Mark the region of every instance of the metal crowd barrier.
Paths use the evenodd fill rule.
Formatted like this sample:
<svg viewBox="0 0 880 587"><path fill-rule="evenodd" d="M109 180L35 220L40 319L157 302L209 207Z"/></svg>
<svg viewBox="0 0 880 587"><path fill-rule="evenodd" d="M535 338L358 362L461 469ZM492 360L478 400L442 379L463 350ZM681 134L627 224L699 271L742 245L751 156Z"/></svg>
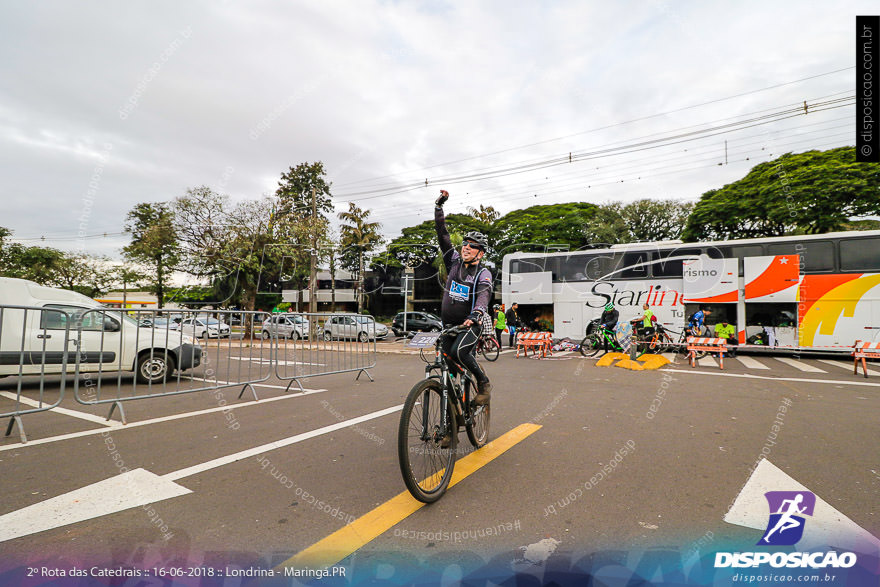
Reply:
<svg viewBox="0 0 880 587"><path fill-rule="evenodd" d="M0 305L0 418L9 418L6 437L17 424L22 442L27 442L21 416L59 407L68 384L67 377L73 376L74 399L87 406L109 405L108 421L118 408L120 421L126 423L125 402L241 386L239 398L249 389L258 400L254 385L274 376L287 383L286 392L295 384L304 392L302 379L348 372L364 373L373 382L369 369L376 366L376 338L388 336L387 329L370 316L347 313L279 314L239 311L78 308L59 305L51 307ZM4 385L6 377L15 377L15 387Z"/></svg>
<svg viewBox="0 0 880 587"><path fill-rule="evenodd" d="M262 313L241 311L176 310L172 311L101 309L83 311L75 336L80 350L74 366L74 396L77 402L86 405L110 404L109 419L118 407L122 423L126 422L123 403L128 401L214 390L241 386L240 399L248 388L258 400L253 385L267 380L271 375L271 343L247 335L260 330ZM130 372L134 372L133 388L128 388ZM104 350L100 361L89 360L98 355L98 350Z"/></svg>
<svg viewBox="0 0 880 587"><path fill-rule="evenodd" d="M302 379L319 376L351 372L357 372L356 381L363 372L371 381L375 381L368 370L376 366L376 338L389 336L387 327L377 324L373 316L351 313L289 313L272 315L272 321L267 322L261 334L272 340L274 349L275 376L282 381L288 381L287 390L295 383L303 393Z"/></svg>
<svg viewBox="0 0 880 587"><path fill-rule="evenodd" d="M5 436L9 436L17 424L22 443L27 442L21 416L49 410L58 406L64 398L66 378L62 376L56 388L53 384L51 391L46 387L46 375L56 372L66 373L71 362L75 359L69 349L71 340L70 315L62 309L7 305L0 307L0 386L6 377L17 376L15 393L0 390L0 397L12 401L12 408L6 407L0 408L0 418L9 418ZM40 378L36 398L23 395L23 384L31 377ZM6 401L1 400L0 405L8 405ZM51 397L58 393L53 402Z"/></svg>

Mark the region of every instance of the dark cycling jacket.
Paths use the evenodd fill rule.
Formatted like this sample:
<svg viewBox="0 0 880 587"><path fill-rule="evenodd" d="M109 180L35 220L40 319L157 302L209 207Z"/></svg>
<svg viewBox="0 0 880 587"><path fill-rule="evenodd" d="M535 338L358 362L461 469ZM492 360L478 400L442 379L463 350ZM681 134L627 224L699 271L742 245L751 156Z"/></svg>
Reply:
<svg viewBox="0 0 880 587"><path fill-rule="evenodd" d="M611 331L616 327L619 317L619 312L615 309L608 311L609 310L604 311L600 319L601 324Z"/></svg>
<svg viewBox="0 0 880 587"><path fill-rule="evenodd" d="M443 294L441 309L441 318L444 324L453 325L461 324L473 313L483 315L487 314L493 288L491 273L487 268L478 266L466 267L463 262L459 253L453 246L445 222L445 217L442 209L435 209L435 226L445 266L447 270L447 279ZM475 277L478 273L478 278L475 285Z"/></svg>

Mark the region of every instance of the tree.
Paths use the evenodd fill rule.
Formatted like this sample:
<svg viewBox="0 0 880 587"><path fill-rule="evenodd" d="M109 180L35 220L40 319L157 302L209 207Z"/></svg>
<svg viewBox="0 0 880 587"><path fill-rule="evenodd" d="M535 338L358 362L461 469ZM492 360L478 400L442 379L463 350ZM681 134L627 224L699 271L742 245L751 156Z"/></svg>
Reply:
<svg viewBox="0 0 880 587"><path fill-rule="evenodd" d="M474 218L487 225L490 225L500 218L500 213L495 210L493 206L485 206L480 203L479 208L472 207L468 207L468 213Z"/></svg>
<svg viewBox="0 0 880 587"><path fill-rule="evenodd" d="M333 210L333 206L330 196L330 189L331 183L327 183L323 176L327 174L321 161L313 163L301 163L294 167L290 167L288 172L282 173L275 195L279 200L280 205L277 213L281 215L287 215L297 218L306 218L312 216L312 191L314 187L316 195L316 206L318 215L326 218L325 214L330 214Z"/></svg>
<svg viewBox="0 0 880 587"><path fill-rule="evenodd" d="M787 153L772 161L758 164L742 179L718 189L707 191L693 209L683 235L683 240L723 240L735 238L750 238L802 233L814 234L843 229L851 219L880 215L880 163L855 163L854 147L842 147L826 151L810 151L798 154Z"/></svg>
<svg viewBox="0 0 880 587"><path fill-rule="evenodd" d="M410 227L403 228L401 236L392 239L385 250L394 261L389 258L386 262L391 266L396 265L414 267L424 264L432 264L439 254L439 247L436 234L435 223L433 219ZM482 222L468 215L454 213L446 215L447 228L451 234L462 234L472 231L489 233L489 227Z"/></svg>
<svg viewBox="0 0 880 587"><path fill-rule="evenodd" d="M0 275L17 278L26 279L45 285L54 285L59 268L65 261L65 254L58 250L46 247L28 246L8 241L14 232L6 228L0 227Z"/></svg>
<svg viewBox="0 0 880 587"><path fill-rule="evenodd" d="M348 211L338 213L338 218L345 223L340 226L341 242L343 247L342 264L348 268L353 266L351 255L355 256L357 260L356 270L358 277L358 313L362 313L363 305L364 261L366 254L376 249L382 240L380 232L381 224L376 222L369 222L370 211L361 209L350 201Z"/></svg>
<svg viewBox="0 0 880 587"><path fill-rule="evenodd" d="M659 200L641 199L626 205L620 209L620 214L631 240L642 242L652 242L679 239L695 204L673 200Z"/></svg>
<svg viewBox="0 0 880 587"><path fill-rule="evenodd" d="M56 267L53 284L63 288L79 292L89 297L94 298L109 291L114 285L116 276L111 264L110 259L104 256L96 256L83 253L65 255Z"/></svg>
<svg viewBox="0 0 880 587"><path fill-rule="evenodd" d="M158 298L157 307L162 309L170 272L175 268L178 261L178 241L173 222L173 214L167 203L139 203L128 213L124 231L131 234L132 242L122 249L125 258L149 267L152 284L151 289Z"/></svg>
<svg viewBox="0 0 880 587"><path fill-rule="evenodd" d="M218 194L206 185L187 189L185 195L177 198L171 203L175 229L179 244L180 269L200 278L216 278L234 271L235 265L227 261L228 247L234 227L229 224L229 196Z"/></svg>
<svg viewBox="0 0 880 587"><path fill-rule="evenodd" d="M492 232L496 240L495 248L498 256L527 248L538 248L543 249L548 245L553 245L574 250L589 244L592 237L598 206L587 203L568 203L564 204L538 205L520 210L515 210L502 217L494 224Z"/></svg>

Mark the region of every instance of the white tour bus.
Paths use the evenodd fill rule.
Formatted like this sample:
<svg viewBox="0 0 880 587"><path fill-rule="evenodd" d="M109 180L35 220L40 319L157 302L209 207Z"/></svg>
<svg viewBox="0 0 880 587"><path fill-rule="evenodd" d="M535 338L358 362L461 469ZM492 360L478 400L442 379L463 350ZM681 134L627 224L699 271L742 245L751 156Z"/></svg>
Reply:
<svg viewBox="0 0 880 587"><path fill-rule="evenodd" d="M712 311L706 322L710 329L724 318L736 326L740 344L759 344L769 348L793 350L849 350L857 340L880 341L880 231L855 231L824 234L694 243L670 242L615 245L605 249L536 253L520 252L504 255L501 278L502 301L507 309L514 301L520 304L519 316L526 318L539 317L553 324L553 338L582 339L589 321L600 316L606 303L614 302L623 324L642 315L642 304L648 303L662 325L676 334L686 325L687 318L702 306Z"/></svg>

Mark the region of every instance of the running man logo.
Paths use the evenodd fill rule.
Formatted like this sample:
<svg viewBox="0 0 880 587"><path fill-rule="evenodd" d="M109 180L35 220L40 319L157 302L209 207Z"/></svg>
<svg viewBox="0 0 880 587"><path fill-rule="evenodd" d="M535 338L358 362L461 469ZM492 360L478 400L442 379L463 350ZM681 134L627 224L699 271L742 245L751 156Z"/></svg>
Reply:
<svg viewBox="0 0 880 587"><path fill-rule="evenodd" d="M816 500L815 494L808 491L772 491L764 493L769 505L770 514L767 528L758 545L771 545L780 546L796 544L802 537L805 524L805 516L813 516Z"/></svg>

